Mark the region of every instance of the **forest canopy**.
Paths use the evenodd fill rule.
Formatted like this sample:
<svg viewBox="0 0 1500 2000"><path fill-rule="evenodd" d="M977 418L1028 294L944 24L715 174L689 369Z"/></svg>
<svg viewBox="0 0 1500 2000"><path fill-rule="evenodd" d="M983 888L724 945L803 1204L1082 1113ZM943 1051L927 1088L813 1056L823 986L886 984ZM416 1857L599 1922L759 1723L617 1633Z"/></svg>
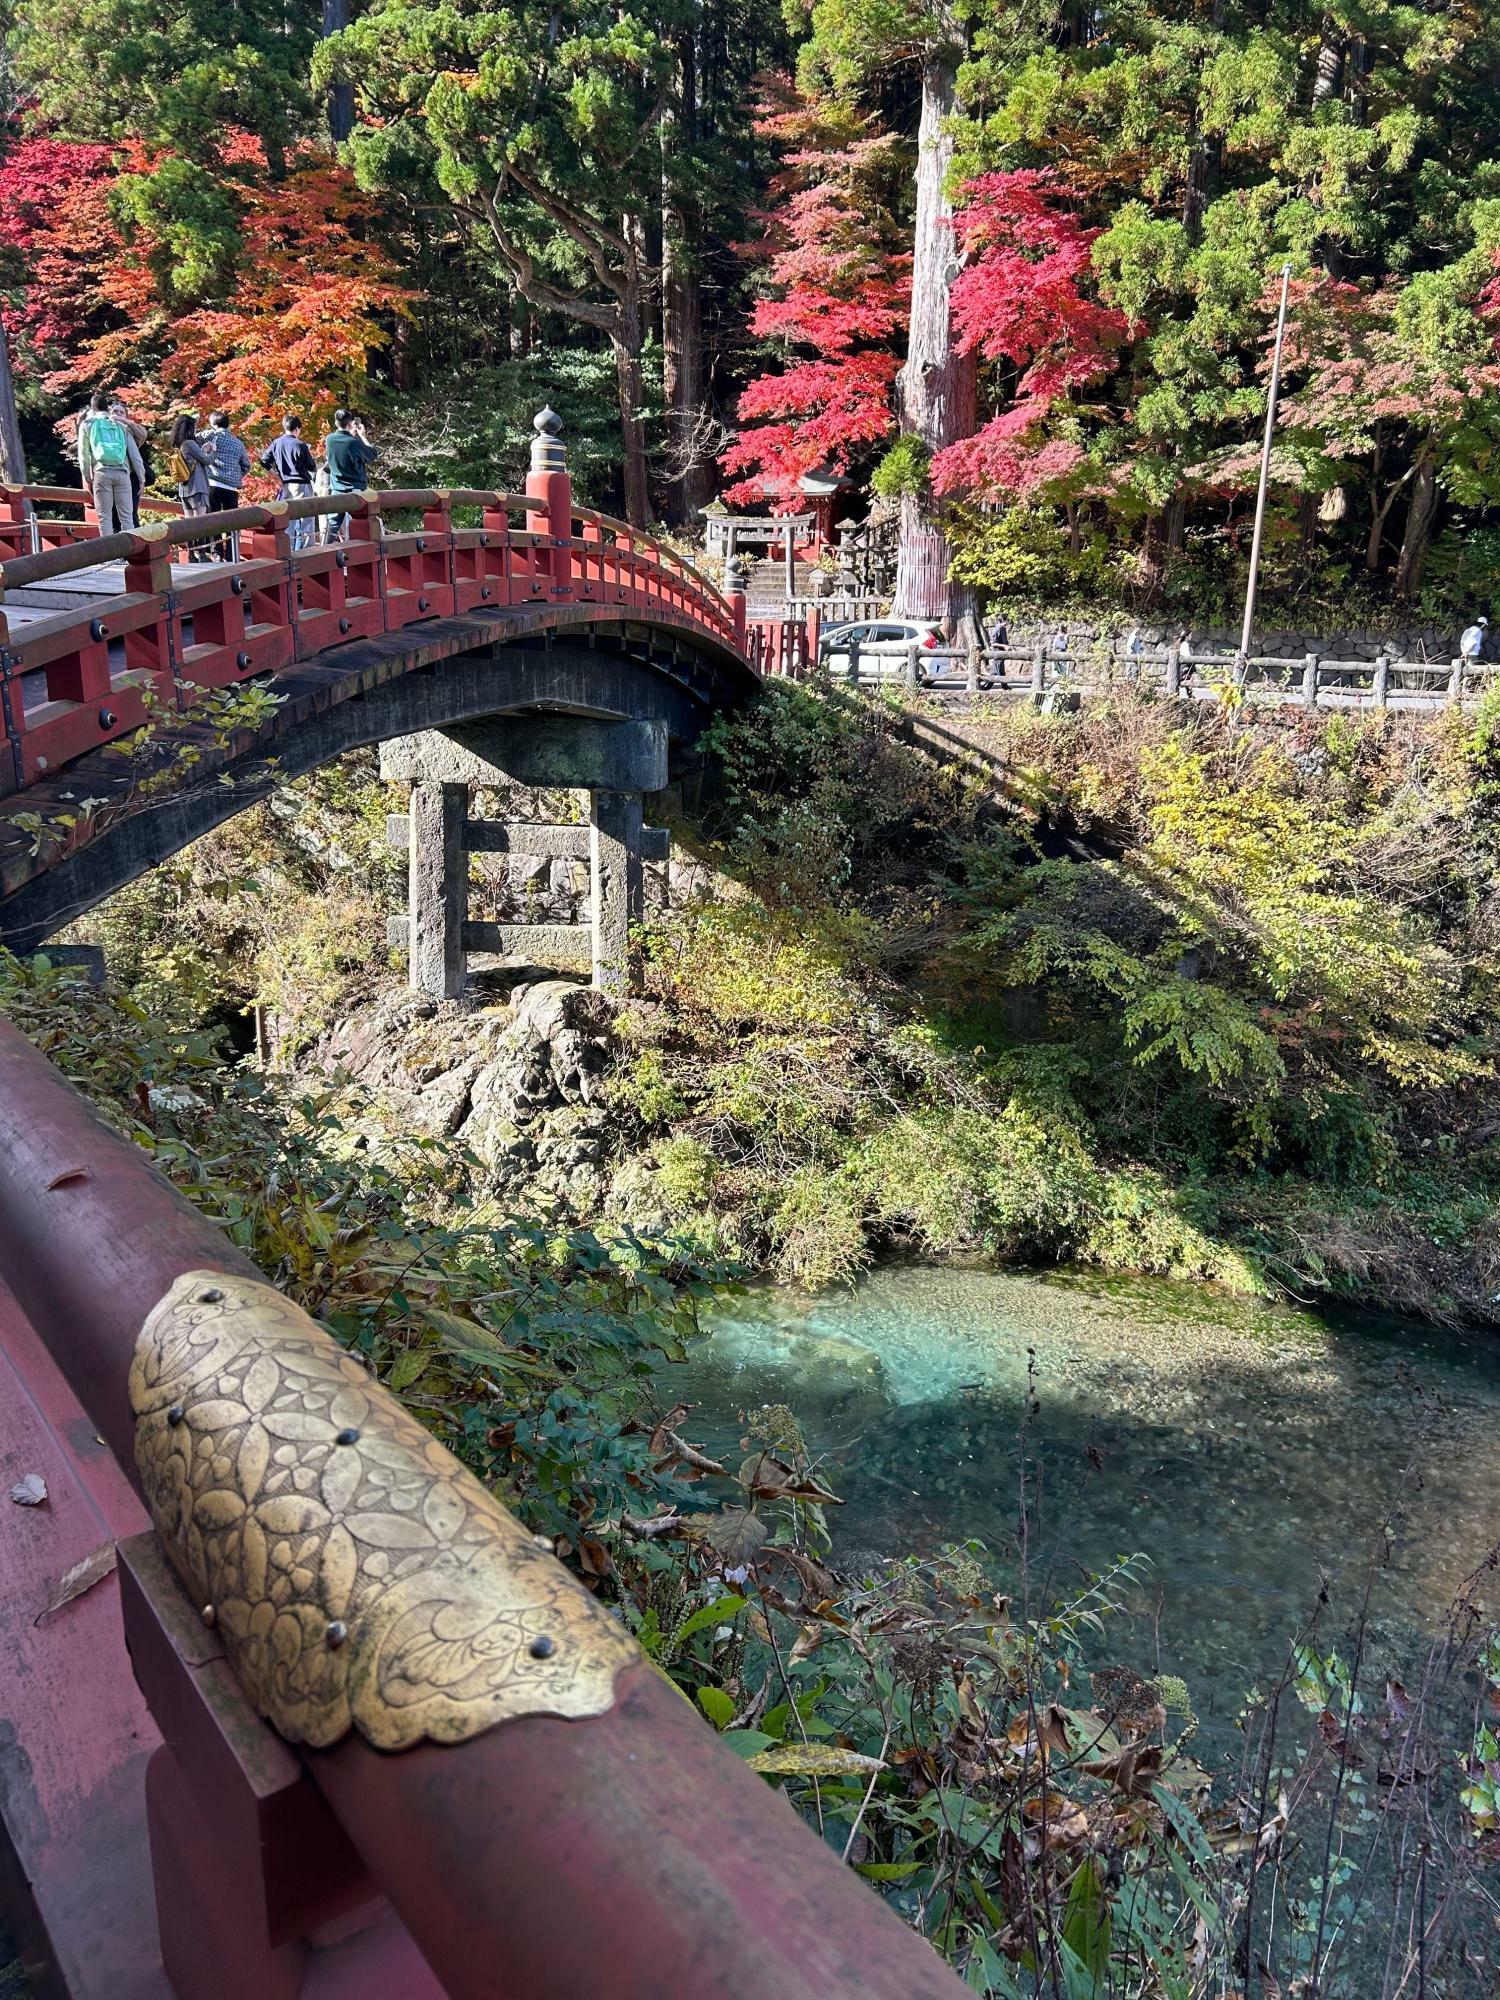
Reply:
<svg viewBox="0 0 1500 2000"><path fill-rule="evenodd" d="M1455 608L1482 591L1500 553L1500 157L1500 11L1488 4L1415 7L1390 0L1105 0L1104 5L830 0L784 9L765 0L568 0L547 12L483 0L433 8L398 0L332 1L321 24L255 3L226 12L195 0L25 0L7 33L0 180L0 295L27 459L38 477L61 474L69 420L92 387L119 385L149 422L186 403L223 407L253 433L291 405L321 417L342 399L372 411L403 477L502 480L518 471L530 412L546 399L564 411L582 486L632 518L692 528L705 502L790 507L807 472L842 474L901 513L900 600L945 615L981 596L1210 608L1232 595L1244 567L1281 267L1292 269L1284 409L1273 459L1269 591Z"/></svg>

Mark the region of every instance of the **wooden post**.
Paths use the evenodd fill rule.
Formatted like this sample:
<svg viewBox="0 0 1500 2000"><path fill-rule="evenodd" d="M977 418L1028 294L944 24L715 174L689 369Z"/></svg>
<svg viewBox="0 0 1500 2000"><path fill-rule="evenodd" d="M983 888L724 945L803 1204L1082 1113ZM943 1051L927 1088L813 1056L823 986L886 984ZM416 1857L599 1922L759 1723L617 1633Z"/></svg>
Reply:
<svg viewBox="0 0 1500 2000"><path fill-rule="evenodd" d="M967 651L966 668L966 684L968 692L971 696L979 692L981 652L978 646L971 643Z"/></svg>
<svg viewBox="0 0 1500 2000"><path fill-rule="evenodd" d="M1175 641L1167 646L1165 678L1165 694L1174 700L1182 696L1182 676L1180 650Z"/></svg>
<svg viewBox="0 0 1500 2000"><path fill-rule="evenodd" d="M1462 698L1464 674L1464 662L1461 656L1453 662L1448 684L1447 697L1448 705L1458 705Z"/></svg>
<svg viewBox="0 0 1500 2000"><path fill-rule="evenodd" d="M1044 642L1038 641L1033 648L1031 663L1031 691L1039 700L1043 694L1045 686L1046 655Z"/></svg>
<svg viewBox="0 0 1500 2000"><path fill-rule="evenodd" d="M1303 702L1310 707L1316 707L1318 699L1318 684L1319 662L1315 654L1309 653L1304 656L1302 687Z"/></svg>
<svg viewBox="0 0 1500 2000"><path fill-rule="evenodd" d="M1374 704L1377 708L1383 710L1388 707L1390 662L1388 655L1383 650L1377 655L1372 678L1372 692Z"/></svg>
<svg viewBox="0 0 1500 2000"><path fill-rule="evenodd" d="M918 664L919 646L915 642L907 647L905 663L905 683L909 691L915 691L919 686Z"/></svg>

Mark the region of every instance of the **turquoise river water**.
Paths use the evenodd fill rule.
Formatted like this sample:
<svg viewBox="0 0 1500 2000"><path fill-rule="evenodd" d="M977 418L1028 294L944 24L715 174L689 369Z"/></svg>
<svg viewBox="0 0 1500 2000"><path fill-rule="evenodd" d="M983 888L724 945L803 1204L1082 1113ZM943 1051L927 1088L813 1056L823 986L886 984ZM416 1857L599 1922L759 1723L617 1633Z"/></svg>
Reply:
<svg viewBox="0 0 1500 2000"><path fill-rule="evenodd" d="M1001 1586L1016 1584L1021 1431L1031 1373L1036 1402L1025 1450L1040 1473L1030 1572L1034 1594L1059 1594L1118 1555L1144 1551L1153 1563L1100 1657L1186 1679L1203 1723L1202 1752L1232 1755L1234 1717L1248 1688L1273 1682L1326 1577L1330 1598L1318 1629L1325 1651L1351 1623L1378 1555L1367 1640L1371 1673L1414 1665L1500 1534L1500 1334L1451 1334L1392 1321L1335 1319L1155 1282L910 1266L882 1267L853 1290L815 1297L757 1291L724 1313L671 1388L696 1406L684 1429L698 1442L733 1452L745 1411L771 1401L791 1405L848 1505L830 1513L841 1566L976 1536L988 1545ZM1480 1593L1500 1615L1500 1580L1490 1577Z"/></svg>

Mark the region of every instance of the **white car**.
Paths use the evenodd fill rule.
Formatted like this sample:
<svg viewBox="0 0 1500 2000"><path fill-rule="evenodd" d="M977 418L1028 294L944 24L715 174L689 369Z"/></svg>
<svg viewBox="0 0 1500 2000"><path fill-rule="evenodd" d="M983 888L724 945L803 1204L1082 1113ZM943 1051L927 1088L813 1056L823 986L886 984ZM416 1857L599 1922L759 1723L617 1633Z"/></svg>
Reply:
<svg viewBox="0 0 1500 2000"><path fill-rule="evenodd" d="M946 659L927 662L924 657L945 645L945 637L941 625L935 621L886 619L840 625L820 635L819 658L831 677L848 678L857 657L859 681L904 682L912 649L917 648L917 682L923 684L950 665Z"/></svg>

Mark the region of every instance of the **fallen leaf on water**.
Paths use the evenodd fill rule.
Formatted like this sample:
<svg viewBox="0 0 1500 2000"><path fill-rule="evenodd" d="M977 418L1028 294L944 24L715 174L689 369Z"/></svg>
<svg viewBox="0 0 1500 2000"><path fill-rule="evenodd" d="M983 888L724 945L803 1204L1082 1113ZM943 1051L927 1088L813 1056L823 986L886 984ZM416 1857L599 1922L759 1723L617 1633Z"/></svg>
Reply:
<svg viewBox="0 0 1500 2000"><path fill-rule="evenodd" d="M49 1615L90 1590L116 1568L117 1552L114 1542L106 1542L68 1568L58 1580L34 1623L39 1624Z"/></svg>
<svg viewBox="0 0 1500 2000"><path fill-rule="evenodd" d="M10 1488L10 1498L16 1504L29 1507L42 1505L48 1499L48 1490L44 1479L37 1473L29 1473Z"/></svg>

